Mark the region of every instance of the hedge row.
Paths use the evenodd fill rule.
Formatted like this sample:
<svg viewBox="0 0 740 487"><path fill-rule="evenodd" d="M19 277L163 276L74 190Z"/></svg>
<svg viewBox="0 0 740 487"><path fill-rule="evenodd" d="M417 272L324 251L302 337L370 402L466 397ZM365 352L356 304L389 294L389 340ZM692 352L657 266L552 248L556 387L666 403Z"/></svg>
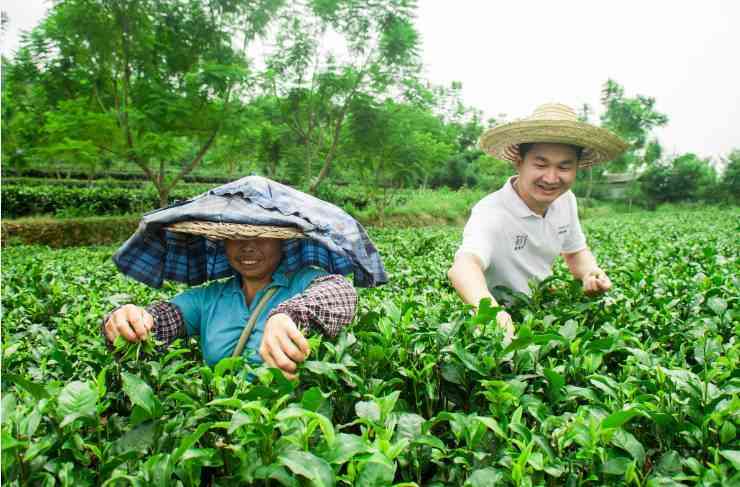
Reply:
<svg viewBox="0 0 740 487"><path fill-rule="evenodd" d="M59 217L81 217L107 215L139 214L159 207L159 196L153 187L141 189L126 187L103 185L84 186L55 184L9 184L5 180L1 190L3 218L18 218L43 215L51 215ZM317 196L345 209L351 213L364 210L373 203L366 187L353 186L337 186L323 185ZM170 202L179 201L193 197L210 189L214 185L188 184L178 186L170 195ZM397 205L409 191L399 191L392 202Z"/></svg>
<svg viewBox="0 0 740 487"><path fill-rule="evenodd" d="M2 177L2 184L12 186L47 186L77 188L129 188L133 189L154 188L150 182L136 181L128 181L109 179L55 179L23 177ZM217 186L216 184L202 183L180 183L175 190L190 192L204 192Z"/></svg>
<svg viewBox="0 0 740 487"><path fill-rule="evenodd" d="M109 172L96 174L92 174L80 171L68 171L64 170L56 171L28 168L23 169L8 169L4 170L4 176L58 179L61 173L67 178L78 179L97 179L112 179L126 181L148 181L146 175L140 172L131 173L129 172ZM224 184L236 179L233 177L200 176L194 175L189 175L182 178L185 182L217 184Z"/></svg>
<svg viewBox="0 0 740 487"><path fill-rule="evenodd" d="M17 218L38 215L51 215L65 217L76 217L110 215L119 215L145 212L159 207L159 198L157 192L152 188L140 190L127 188L103 187L82 188L53 185L34 186L18 185L2 185L2 209L4 218ZM170 201L183 200L199 194L201 188L190 189L186 186L170 194Z"/></svg>
<svg viewBox="0 0 740 487"><path fill-rule="evenodd" d="M46 219L32 219L12 221L3 221L1 225L1 240L3 246L12 245L45 245L55 248L109 244L117 244L121 243L131 236L138 226L139 219L135 217L104 217L98 218L56 220Z"/></svg>

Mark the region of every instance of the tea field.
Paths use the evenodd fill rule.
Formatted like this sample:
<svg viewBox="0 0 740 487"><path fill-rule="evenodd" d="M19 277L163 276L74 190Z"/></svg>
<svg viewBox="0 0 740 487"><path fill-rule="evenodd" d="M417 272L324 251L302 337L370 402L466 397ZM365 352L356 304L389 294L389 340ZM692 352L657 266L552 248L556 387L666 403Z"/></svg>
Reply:
<svg viewBox="0 0 740 487"><path fill-rule="evenodd" d="M203 365L193 344L183 343L162 352L141 344L110 353L98 332L102 315L121 302L144 304L173 295L180 287L152 290L118 275L110 259L114 247L54 250L38 247L9 247L2 254L2 485L83 486L311 485L414 486L562 485L719 486L740 485L740 273L739 256L740 211L707 209L697 211L642 213L583 221L591 245L616 287L596 299L584 296L559 262L555 276L539 285L530 299L519 297L512 310L519 336L505 348L489 307L474 316L460 303L445 276L462 231L451 227L372 231L393 282L380 288L361 291L357 320L334 342L312 337L312 356L302 365L299 382L289 382L274 370L249 370L241 359L226 359L213 368Z"/></svg>

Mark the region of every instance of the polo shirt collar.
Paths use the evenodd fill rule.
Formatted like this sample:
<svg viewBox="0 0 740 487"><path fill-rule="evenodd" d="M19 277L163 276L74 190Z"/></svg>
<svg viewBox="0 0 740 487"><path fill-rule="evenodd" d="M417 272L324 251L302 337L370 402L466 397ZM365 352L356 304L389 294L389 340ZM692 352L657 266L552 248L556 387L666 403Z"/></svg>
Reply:
<svg viewBox="0 0 740 487"><path fill-rule="evenodd" d="M515 216L521 218L532 217L543 218L531 210L521 198L516 191L513 186L514 181L516 180L517 176L511 176L503 187L503 191L505 203L509 209Z"/></svg>

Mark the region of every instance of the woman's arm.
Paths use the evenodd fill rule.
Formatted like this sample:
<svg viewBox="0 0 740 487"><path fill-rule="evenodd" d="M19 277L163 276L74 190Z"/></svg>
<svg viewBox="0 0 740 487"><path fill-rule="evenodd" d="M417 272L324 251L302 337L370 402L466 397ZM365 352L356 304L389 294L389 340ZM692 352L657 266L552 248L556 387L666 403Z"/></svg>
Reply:
<svg viewBox="0 0 740 487"><path fill-rule="evenodd" d="M265 325L265 330L259 350L260 355L268 366L281 369L287 378L294 379L297 364L305 361L310 352L309 344L304 334L313 328L330 337L336 336L354 317L357 305L357 295L353 286L341 275L327 275L315 279L304 292L282 303L270 312Z"/></svg>
<svg viewBox="0 0 740 487"><path fill-rule="evenodd" d="M355 315L357 306L357 294L351 283L341 275L327 275L314 279L304 292L282 303L270 312L268 319L275 315L283 313L289 316L302 330L307 331L312 328L330 337L338 335L342 328L351 322Z"/></svg>
<svg viewBox="0 0 740 487"><path fill-rule="evenodd" d="M111 344L118 335L122 336L127 340L133 342L147 339L151 332L157 341L162 342L165 348L176 339L186 336L186 328L182 314L177 306L168 302L158 302L144 308L130 304L119 307L105 317L101 324L101 332Z"/></svg>

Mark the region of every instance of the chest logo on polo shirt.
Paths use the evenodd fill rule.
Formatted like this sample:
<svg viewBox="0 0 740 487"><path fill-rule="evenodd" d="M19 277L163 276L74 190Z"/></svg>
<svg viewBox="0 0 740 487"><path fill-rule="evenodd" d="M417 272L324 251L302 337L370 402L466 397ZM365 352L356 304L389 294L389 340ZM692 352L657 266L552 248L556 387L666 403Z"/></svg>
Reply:
<svg viewBox="0 0 740 487"><path fill-rule="evenodd" d="M517 235L515 239L514 250L521 250L526 246L528 238L526 234L521 234L523 235Z"/></svg>
<svg viewBox="0 0 740 487"><path fill-rule="evenodd" d="M559 236L565 234L566 234L569 232L570 224L564 224L566 225L561 225L557 227L557 232Z"/></svg>

